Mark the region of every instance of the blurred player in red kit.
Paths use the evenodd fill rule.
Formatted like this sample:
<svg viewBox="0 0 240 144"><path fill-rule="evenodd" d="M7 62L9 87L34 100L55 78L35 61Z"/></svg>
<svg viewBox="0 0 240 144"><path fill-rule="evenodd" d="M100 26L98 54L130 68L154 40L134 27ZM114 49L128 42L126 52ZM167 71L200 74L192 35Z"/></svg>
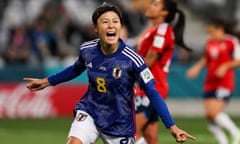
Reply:
<svg viewBox="0 0 240 144"><path fill-rule="evenodd" d="M165 100L167 98L168 92L168 85L167 78L172 57L174 49L175 41L178 46L187 49L185 50L191 51L186 46L183 40L183 34L185 23L185 17L183 12L177 8L177 3L172 0L154 0L149 6L146 10L145 15L150 21L151 26L141 35L137 50L140 55L143 56L154 77L156 80L155 86L157 90ZM153 144L158 144L158 116L155 110L151 107L148 99L145 93L137 86L135 93L135 99L136 121L136 144L142 144L146 143ZM178 18L173 25L170 24L174 21L177 14L178 14Z"/></svg>
<svg viewBox="0 0 240 144"><path fill-rule="evenodd" d="M232 144L240 144L240 131L238 127L234 123L227 114L222 111L230 99L233 93L234 87L234 68L240 65L240 48L238 39L232 35L230 35L231 31L228 29L232 27L226 27L226 22L220 19L216 19L211 21L210 21L207 27L207 32L209 33L210 37L207 42L206 45L205 53L199 61L187 71L187 75L189 78L193 78L197 77L202 68L206 66L207 72L206 79L204 85L204 104L206 113L206 117L209 123L208 124L209 129L217 139L219 144L229 144L227 137L224 132L223 129L227 130L230 134L232 138Z"/></svg>

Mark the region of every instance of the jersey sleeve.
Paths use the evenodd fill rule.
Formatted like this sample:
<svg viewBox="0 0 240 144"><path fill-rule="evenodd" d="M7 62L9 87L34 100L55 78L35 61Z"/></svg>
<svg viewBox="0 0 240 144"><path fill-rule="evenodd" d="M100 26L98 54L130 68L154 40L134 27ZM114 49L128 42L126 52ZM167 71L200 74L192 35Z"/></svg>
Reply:
<svg viewBox="0 0 240 144"><path fill-rule="evenodd" d="M233 56L234 60L240 60L240 44L237 38L236 37L233 41Z"/></svg>
<svg viewBox="0 0 240 144"><path fill-rule="evenodd" d="M154 78L151 72L147 66L145 65L147 64L143 64L140 68L136 68L137 75L137 79L141 87L145 92L149 99L151 104L155 109L159 115L163 122L166 128L169 128L175 124L173 119L172 118L172 117L165 102L155 88L154 84L155 84Z"/></svg>
<svg viewBox="0 0 240 144"><path fill-rule="evenodd" d="M63 70L55 74L48 77L49 83L52 85L57 85L57 84L71 80L81 74L86 68L84 64L84 61L82 57L81 52L76 62L73 64L69 66Z"/></svg>
<svg viewBox="0 0 240 144"><path fill-rule="evenodd" d="M150 48L152 50L158 53L162 53L160 52L164 51L165 48L167 48L167 46L170 41L168 37L172 34L172 30L169 26L168 24L163 24L159 25L156 32L154 33L152 45Z"/></svg>

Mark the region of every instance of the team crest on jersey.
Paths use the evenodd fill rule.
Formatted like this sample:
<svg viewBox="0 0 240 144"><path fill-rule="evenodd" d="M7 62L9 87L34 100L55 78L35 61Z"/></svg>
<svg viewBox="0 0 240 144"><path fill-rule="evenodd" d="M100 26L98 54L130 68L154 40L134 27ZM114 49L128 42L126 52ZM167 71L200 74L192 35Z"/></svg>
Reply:
<svg viewBox="0 0 240 144"><path fill-rule="evenodd" d="M84 121L87 117L89 115L82 113L78 113L75 118L77 121Z"/></svg>
<svg viewBox="0 0 240 144"><path fill-rule="evenodd" d="M113 67L113 72L112 73L113 77L117 79L121 77L122 73L122 69L119 67L115 67L114 69Z"/></svg>

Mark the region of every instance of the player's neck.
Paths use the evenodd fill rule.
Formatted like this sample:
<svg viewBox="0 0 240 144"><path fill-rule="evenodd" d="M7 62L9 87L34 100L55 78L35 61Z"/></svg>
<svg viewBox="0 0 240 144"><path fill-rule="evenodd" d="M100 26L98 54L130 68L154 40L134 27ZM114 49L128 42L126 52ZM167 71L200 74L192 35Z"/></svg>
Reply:
<svg viewBox="0 0 240 144"><path fill-rule="evenodd" d="M118 46L119 44L118 43L114 44L109 45L111 44L109 44L101 43L101 50L104 55L109 55L114 53L118 50Z"/></svg>
<svg viewBox="0 0 240 144"><path fill-rule="evenodd" d="M155 26L165 22L164 18L159 18L157 19L152 19L151 22L152 25Z"/></svg>
<svg viewBox="0 0 240 144"><path fill-rule="evenodd" d="M223 32L218 32L218 33L214 35L213 39L217 41L220 41L224 39L225 35L225 33Z"/></svg>

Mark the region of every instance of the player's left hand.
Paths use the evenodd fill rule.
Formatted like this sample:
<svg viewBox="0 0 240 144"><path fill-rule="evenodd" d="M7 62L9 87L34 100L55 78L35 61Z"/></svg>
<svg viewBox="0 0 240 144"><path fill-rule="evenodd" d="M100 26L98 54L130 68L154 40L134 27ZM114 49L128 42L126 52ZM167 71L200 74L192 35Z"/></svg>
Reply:
<svg viewBox="0 0 240 144"><path fill-rule="evenodd" d="M192 136L183 130L180 129L175 125L171 127L170 130L171 133L176 140L176 142L180 143L184 143L187 139L196 140L196 138Z"/></svg>
<svg viewBox="0 0 240 144"><path fill-rule="evenodd" d="M228 69L227 65L223 64L221 65L217 68L215 75L216 73L216 77L221 78L225 75Z"/></svg>

